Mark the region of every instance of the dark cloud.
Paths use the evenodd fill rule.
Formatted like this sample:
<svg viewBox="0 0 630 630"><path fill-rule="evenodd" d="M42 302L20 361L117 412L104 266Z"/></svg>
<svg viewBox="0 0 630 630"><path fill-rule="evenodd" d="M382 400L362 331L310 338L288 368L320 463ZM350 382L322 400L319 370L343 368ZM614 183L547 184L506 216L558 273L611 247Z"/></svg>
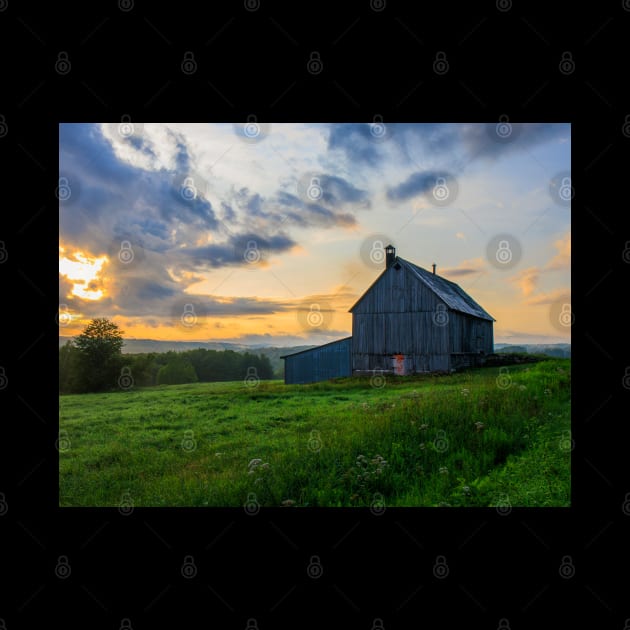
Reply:
<svg viewBox="0 0 630 630"><path fill-rule="evenodd" d="M180 188L176 184L176 173L164 170L146 171L117 158L112 146L97 126L82 124L62 124L60 128L60 171L68 178L70 186L75 182L80 182L78 198L71 206L60 206L60 234L63 241L96 254L109 251L113 242L131 234L137 235L135 240L147 248L162 252L181 243L177 238L178 232L185 242L190 233L217 229L218 225L211 203L200 195L189 201L182 196ZM183 168L188 168L190 158L181 139L175 139L178 150L176 163Z"/></svg>
<svg viewBox="0 0 630 630"><path fill-rule="evenodd" d="M470 275L480 273L480 269L470 268L454 268L444 272L444 275L450 277L458 277Z"/></svg>
<svg viewBox="0 0 630 630"><path fill-rule="evenodd" d="M380 142L372 135L370 123L351 124L345 123L336 123L329 126L328 150L339 150L344 153L350 162L375 167L379 166L383 160L391 158L391 151L399 157L407 160L413 155L417 154L419 148L432 154L437 152L441 154L451 150L458 144L458 130L456 125L449 125L437 123L385 123L387 128L388 140L384 142Z"/></svg>
<svg viewBox="0 0 630 630"><path fill-rule="evenodd" d="M402 201L424 193L432 189L436 184L437 178L447 178L448 174L438 171L422 171L413 173L404 181L396 186L387 189L387 198L393 201Z"/></svg>
<svg viewBox="0 0 630 630"><path fill-rule="evenodd" d="M236 214L232 206L224 201L221 202L221 207L223 220L230 222L235 221L236 217Z"/></svg>
<svg viewBox="0 0 630 630"><path fill-rule="evenodd" d="M132 135L122 140L132 146L135 150L144 154L156 160L157 156L154 150L153 142L148 141L146 137L138 135Z"/></svg>
<svg viewBox="0 0 630 630"><path fill-rule="evenodd" d="M329 125L328 150L341 150L352 163L376 167L393 156L405 161L423 156L437 166L446 166L451 171L461 171L470 161L479 157L491 158L570 135L570 124L524 123L514 125L513 141L499 141L493 130L496 124L400 123L387 123L388 141L376 142L370 131L370 123Z"/></svg>
<svg viewBox="0 0 630 630"><path fill-rule="evenodd" d="M369 125L362 123L355 124L349 123L343 124L335 124L331 125L328 139L328 149L333 150L338 149L343 151L351 162L364 163L372 166L376 166L380 163L381 155L379 145L375 143L370 131Z"/></svg>
<svg viewBox="0 0 630 630"><path fill-rule="evenodd" d="M320 184L323 192L322 199L325 204L334 208L338 208L346 204L357 204L366 207L370 207L370 200L367 191L359 189L346 180L338 176L324 175L320 175Z"/></svg>
<svg viewBox="0 0 630 630"><path fill-rule="evenodd" d="M226 242L182 249L177 252L177 261L185 267L191 266L197 269L222 267L227 266L241 266L247 263L246 253L248 249L256 249L259 259L254 258L253 263L264 262L270 254L286 251L296 245L295 241L284 233L280 233L268 236L252 232L247 232L238 234L231 234Z"/></svg>
<svg viewBox="0 0 630 630"><path fill-rule="evenodd" d="M514 142L497 142L496 136L492 133L494 124L470 124L462 125L460 138L463 147L472 159L479 157L489 158L493 159L505 154L519 151L546 142L570 136L570 125L562 123L551 124L547 123L515 123Z"/></svg>

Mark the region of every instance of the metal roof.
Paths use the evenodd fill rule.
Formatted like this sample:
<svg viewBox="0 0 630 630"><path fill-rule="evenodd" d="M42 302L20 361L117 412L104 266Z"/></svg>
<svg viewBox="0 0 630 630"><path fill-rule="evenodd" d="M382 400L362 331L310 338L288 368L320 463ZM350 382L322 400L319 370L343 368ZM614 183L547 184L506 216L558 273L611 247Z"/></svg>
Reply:
<svg viewBox="0 0 630 630"><path fill-rule="evenodd" d="M284 359L288 357L291 357L305 353L311 352L314 350L318 350L321 348L344 341L348 340L352 338L352 335L344 338L326 343L318 346L314 346L297 352L283 355L278 358Z"/></svg>
<svg viewBox="0 0 630 630"><path fill-rule="evenodd" d="M412 273L416 277L431 289L439 298L443 300L450 309L477 317L491 321L495 321L493 317L488 313L460 287L456 284L397 256L397 261L406 266Z"/></svg>

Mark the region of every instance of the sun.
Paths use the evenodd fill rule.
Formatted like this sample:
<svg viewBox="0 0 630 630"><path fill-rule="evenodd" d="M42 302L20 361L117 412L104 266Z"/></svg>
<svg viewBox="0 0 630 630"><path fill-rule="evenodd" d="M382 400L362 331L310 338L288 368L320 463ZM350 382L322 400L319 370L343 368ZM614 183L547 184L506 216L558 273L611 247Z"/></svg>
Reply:
<svg viewBox="0 0 630 630"><path fill-rule="evenodd" d="M105 264L109 261L107 256L97 257L92 257L87 255L80 251L73 253L68 257L64 255L65 249L60 246L59 273L67 278L73 285L71 292L72 295L88 300L96 301L102 298L104 294L103 290L93 288L93 283L98 280L98 276Z"/></svg>

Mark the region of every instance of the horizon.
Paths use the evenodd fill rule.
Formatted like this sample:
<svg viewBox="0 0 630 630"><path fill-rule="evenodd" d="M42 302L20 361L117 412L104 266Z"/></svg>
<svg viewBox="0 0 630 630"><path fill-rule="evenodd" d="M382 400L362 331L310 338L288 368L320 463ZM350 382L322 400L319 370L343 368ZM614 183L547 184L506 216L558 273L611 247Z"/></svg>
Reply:
<svg viewBox="0 0 630 630"><path fill-rule="evenodd" d="M383 247L392 242L399 256L428 270L436 262L438 274L457 284L495 318L493 342L519 344L570 343L571 249L571 125L505 122L484 124L347 124L209 124L69 123L59 125L60 176L59 185L60 335L76 336L93 317L108 317L122 329L126 339L275 346L318 345L351 335L350 308L384 269Z"/></svg>

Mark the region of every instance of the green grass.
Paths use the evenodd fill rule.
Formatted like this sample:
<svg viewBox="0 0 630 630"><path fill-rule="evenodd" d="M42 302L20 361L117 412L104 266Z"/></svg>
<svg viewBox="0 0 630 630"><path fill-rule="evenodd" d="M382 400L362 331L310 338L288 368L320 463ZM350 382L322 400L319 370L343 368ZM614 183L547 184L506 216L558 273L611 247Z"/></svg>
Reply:
<svg viewBox="0 0 630 630"><path fill-rule="evenodd" d="M250 498L264 506L276 506L289 499L297 506L437 506L493 506L508 501L511 506L569 506L570 498L570 376L570 360L557 359L510 367L505 381L497 368L478 369L448 376L390 377L382 388L371 387L369 379L348 378L308 385L287 386L278 381L266 381L251 389L240 382L164 386L102 394L60 396L60 506L117 506L130 499L135 506L243 506ZM248 474L249 461L258 458L263 462Z"/></svg>

